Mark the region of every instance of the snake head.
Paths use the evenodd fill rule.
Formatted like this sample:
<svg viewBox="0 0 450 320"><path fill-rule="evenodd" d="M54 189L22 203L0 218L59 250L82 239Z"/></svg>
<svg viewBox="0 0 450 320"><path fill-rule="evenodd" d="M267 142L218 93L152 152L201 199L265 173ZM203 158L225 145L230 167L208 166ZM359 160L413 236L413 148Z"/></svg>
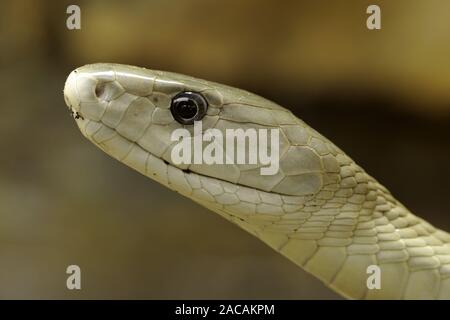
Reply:
<svg viewBox="0 0 450 320"><path fill-rule="evenodd" d="M339 167L334 156L337 152L333 145L286 109L270 101L249 92L220 84L175 73L151 70L132 66L102 63L83 66L70 73L65 85L64 94L66 103L73 112L82 134L107 153L144 174L180 192L168 179L169 172L190 173L268 192L294 196L318 193L327 179L326 175ZM234 130L236 145L227 149L228 130ZM266 155L276 155L276 163L263 162L262 151ZM206 164L204 154L208 147L213 160ZM237 146L240 140L244 147L239 161ZM251 143L252 134L249 130L254 130L257 144L256 149ZM185 161L174 161L174 150L179 159L181 154ZM209 130L210 137L195 139ZM180 152L181 140L186 147ZM218 160L218 151L223 160L221 164ZM199 123L202 130L196 130ZM265 130L265 137L259 134Z"/></svg>

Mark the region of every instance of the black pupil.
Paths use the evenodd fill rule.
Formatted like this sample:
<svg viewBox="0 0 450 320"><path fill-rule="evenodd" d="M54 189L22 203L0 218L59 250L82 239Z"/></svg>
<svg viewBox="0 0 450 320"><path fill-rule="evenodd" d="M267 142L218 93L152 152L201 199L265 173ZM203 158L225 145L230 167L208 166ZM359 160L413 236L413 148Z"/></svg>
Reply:
<svg viewBox="0 0 450 320"><path fill-rule="evenodd" d="M208 106L206 99L199 93L187 91L180 93L173 98L170 109L173 117L178 122L184 125L190 125L197 121L201 120L205 116Z"/></svg>
<svg viewBox="0 0 450 320"><path fill-rule="evenodd" d="M179 116L185 119L190 119L194 118L198 111L198 107L197 103L193 100L188 98L180 98L180 101L176 102L176 104L175 109Z"/></svg>

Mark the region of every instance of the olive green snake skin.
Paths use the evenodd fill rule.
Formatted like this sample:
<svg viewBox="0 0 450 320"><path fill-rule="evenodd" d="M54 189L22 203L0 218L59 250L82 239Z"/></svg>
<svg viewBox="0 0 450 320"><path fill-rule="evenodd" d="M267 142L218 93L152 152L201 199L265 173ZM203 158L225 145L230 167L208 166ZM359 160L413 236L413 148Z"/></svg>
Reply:
<svg viewBox="0 0 450 320"><path fill-rule="evenodd" d="M252 93L220 84L178 74L116 64L94 64L78 68L69 75L64 90L65 99L83 135L106 153L150 178L208 208L252 234L347 298L363 299L450 299L450 235L436 228L413 214L401 204L381 185L335 145L284 108ZM171 99L183 90L201 93L208 103L207 115L202 119L203 129L216 128L223 132L228 128L280 128L280 170L276 175L261 176L258 165L211 164L174 165L171 161L170 152L175 142L169 140L173 130L184 127L192 132L192 125L183 125L174 120L170 110ZM373 265L380 267L381 289L369 289L367 268Z"/></svg>

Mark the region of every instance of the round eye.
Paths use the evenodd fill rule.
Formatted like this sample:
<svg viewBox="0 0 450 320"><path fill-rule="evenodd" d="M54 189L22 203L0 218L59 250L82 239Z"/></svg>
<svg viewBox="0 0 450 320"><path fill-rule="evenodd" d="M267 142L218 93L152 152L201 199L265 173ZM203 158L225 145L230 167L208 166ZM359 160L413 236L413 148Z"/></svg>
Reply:
<svg viewBox="0 0 450 320"><path fill-rule="evenodd" d="M182 124L189 125L195 123L193 122L201 120L206 113L208 104L204 97L198 93L194 92L183 92L176 95L172 100L170 109L173 116L175 120Z"/></svg>

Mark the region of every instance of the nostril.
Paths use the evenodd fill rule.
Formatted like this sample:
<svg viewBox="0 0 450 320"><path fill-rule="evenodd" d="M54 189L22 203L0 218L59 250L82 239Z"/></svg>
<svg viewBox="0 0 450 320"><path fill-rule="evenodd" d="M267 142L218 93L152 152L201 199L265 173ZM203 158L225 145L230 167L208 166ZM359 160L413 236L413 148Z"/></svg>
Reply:
<svg viewBox="0 0 450 320"><path fill-rule="evenodd" d="M102 99L104 97L105 89L105 83L98 83L96 86L95 90L95 94L97 98Z"/></svg>
<svg viewBox="0 0 450 320"><path fill-rule="evenodd" d="M110 101L115 99L124 93L125 91L121 85L118 82L114 81L108 81L106 82L98 82L95 87L95 94L96 98L102 101L106 102L110 102Z"/></svg>

